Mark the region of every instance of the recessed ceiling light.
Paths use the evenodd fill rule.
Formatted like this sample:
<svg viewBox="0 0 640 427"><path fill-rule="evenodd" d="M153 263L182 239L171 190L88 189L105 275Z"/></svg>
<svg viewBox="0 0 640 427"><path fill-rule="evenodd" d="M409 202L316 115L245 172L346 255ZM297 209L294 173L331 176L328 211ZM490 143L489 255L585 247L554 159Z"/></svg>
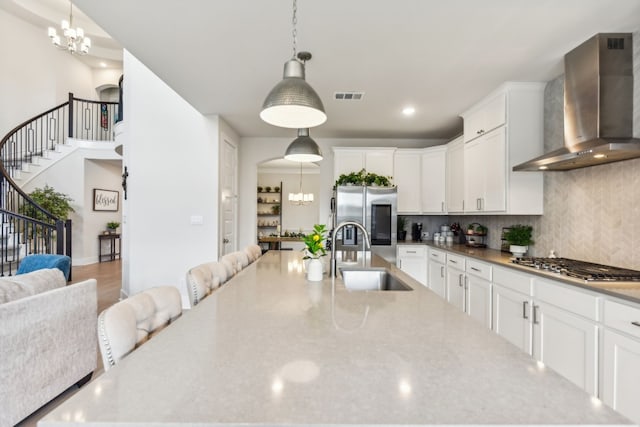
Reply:
<svg viewBox="0 0 640 427"><path fill-rule="evenodd" d="M545 170L548 169L548 166L541 166L537 169L541 170Z"/></svg>
<svg viewBox="0 0 640 427"><path fill-rule="evenodd" d="M108 67L106 66L108 65L104 62L100 62L99 65L104 68Z"/></svg>
<svg viewBox="0 0 640 427"><path fill-rule="evenodd" d="M602 159L608 157L604 154L595 154L593 157L596 159Z"/></svg>
<svg viewBox="0 0 640 427"><path fill-rule="evenodd" d="M410 116L414 114L415 112L415 108L413 107L405 107L404 109L403 107L402 113L406 116Z"/></svg>

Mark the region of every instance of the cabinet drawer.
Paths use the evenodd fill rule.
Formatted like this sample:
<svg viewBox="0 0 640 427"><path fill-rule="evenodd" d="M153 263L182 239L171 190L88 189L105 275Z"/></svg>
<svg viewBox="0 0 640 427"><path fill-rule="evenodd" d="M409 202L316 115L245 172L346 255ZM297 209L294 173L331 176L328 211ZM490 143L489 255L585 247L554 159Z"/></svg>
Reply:
<svg viewBox="0 0 640 427"><path fill-rule="evenodd" d="M631 306L608 300L605 300L604 305L604 322L605 326L616 329L631 335L637 338L640 338L640 308Z"/></svg>
<svg viewBox="0 0 640 427"><path fill-rule="evenodd" d="M485 280L490 281L492 276L492 269L491 265L478 261L474 259L467 259L466 264L466 272L471 275L476 276Z"/></svg>
<svg viewBox="0 0 640 427"><path fill-rule="evenodd" d="M464 271L465 267L465 258L462 256L456 255L451 253L447 253L446 258L446 263L447 265Z"/></svg>
<svg viewBox="0 0 640 427"><path fill-rule="evenodd" d="M497 267L493 267L493 282L507 288L521 293L530 296L532 295L532 277L526 274L520 273L510 269Z"/></svg>
<svg viewBox="0 0 640 427"><path fill-rule="evenodd" d="M446 260L446 252L435 249L430 248L429 251L429 259L432 260L436 261L440 263L444 264Z"/></svg>
<svg viewBox="0 0 640 427"><path fill-rule="evenodd" d="M398 246L398 256L403 258L408 257L418 257L426 259L426 255L427 249L425 246L411 245L412 246L407 245Z"/></svg>
<svg viewBox="0 0 640 427"><path fill-rule="evenodd" d="M534 296L536 300L544 301L562 309L595 321L599 320L599 316L598 305L599 297L589 293L571 289L564 285L556 282L539 279L534 279Z"/></svg>

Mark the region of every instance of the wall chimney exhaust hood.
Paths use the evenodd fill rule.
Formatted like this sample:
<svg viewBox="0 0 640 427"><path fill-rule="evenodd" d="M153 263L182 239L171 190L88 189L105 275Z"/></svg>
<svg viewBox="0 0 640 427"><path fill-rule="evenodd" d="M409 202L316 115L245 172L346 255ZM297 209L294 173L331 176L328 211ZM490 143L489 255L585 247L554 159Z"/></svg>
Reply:
<svg viewBox="0 0 640 427"><path fill-rule="evenodd" d="M628 33L602 33L596 35L565 55L564 108L564 147L513 167L513 171L563 171L640 157L640 139L633 138L633 62L632 35Z"/></svg>

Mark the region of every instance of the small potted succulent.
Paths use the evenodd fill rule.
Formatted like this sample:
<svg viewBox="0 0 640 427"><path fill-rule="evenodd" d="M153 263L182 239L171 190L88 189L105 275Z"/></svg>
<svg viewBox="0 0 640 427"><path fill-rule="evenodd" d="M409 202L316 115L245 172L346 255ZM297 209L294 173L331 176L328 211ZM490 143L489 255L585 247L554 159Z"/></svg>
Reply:
<svg viewBox="0 0 640 427"><path fill-rule="evenodd" d="M274 192L278 193L280 192L280 188L281 187L277 186L275 187L274 188Z"/></svg>
<svg viewBox="0 0 640 427"><path fill-rule="evenodd" d="M113 221L107 223L107 231L111 234L115 234L117 229L120 225L120 222Z"/></svg>
<svg viewBox="0 0 640 427"><path fill-rule="evenodd" d="M510 244L510 252L517 258L524 256L528 249L528 246L533 244L534 242L532 238L532 226L526 225L518 224L512 226L504 235L505 240Z"/></svg>
<svg viewBox="0 0 640 427"><path fill-rule="evenodd" d="M257 190L259 193L263 192L263 187L261 186L257 186Z"/></svg>
<svg viewBox="0 0 640 427"><path fill-rule="evenodd" d="M270 186L266 186L265 189L266 192L269 193L270 193L272 188Z"/></svg>

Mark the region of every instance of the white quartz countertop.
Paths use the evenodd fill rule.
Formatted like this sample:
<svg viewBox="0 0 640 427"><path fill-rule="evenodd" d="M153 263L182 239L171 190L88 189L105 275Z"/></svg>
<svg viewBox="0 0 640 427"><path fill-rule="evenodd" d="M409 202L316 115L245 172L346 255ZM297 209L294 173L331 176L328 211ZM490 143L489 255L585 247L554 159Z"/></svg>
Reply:
<svg viewBox="0 0 640 427"><path fill-rule="evenodd" d="M79 424L86 426L168 426L188 424L202 426L348 425L525 424L531 425L570 424L630 424L627 420L552 371L538 365L531 358L389 264L388 268L413 287L413 291L367 292L346 290L340 279L308 283L298 268L302 261L297 251L270 251L106 373L102 374L38 423L43 427Z"/></svg>

